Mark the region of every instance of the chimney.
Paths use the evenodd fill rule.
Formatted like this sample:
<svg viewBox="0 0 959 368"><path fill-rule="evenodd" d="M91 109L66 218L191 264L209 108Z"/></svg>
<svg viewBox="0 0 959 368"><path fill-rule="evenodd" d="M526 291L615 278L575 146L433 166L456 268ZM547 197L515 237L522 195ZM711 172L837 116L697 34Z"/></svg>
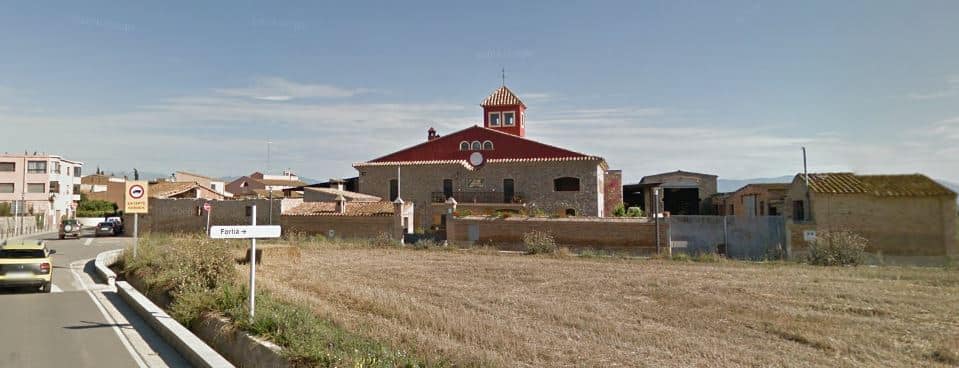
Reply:
<svg viewBox="0 0 959 368"><path fill-rule="evenodd" d="M432 127L430 127L428 131L428 141L431 141L440 137L437 135L435 129Z"/></svg>
<svg viewBox="0 0 959 368"><path fill-rule="evenodd" d="M335 207L336 212L340 214L344 214L346 211L346 199L342 195L338 195L335 200L336 204L336 209Z"/></svg>

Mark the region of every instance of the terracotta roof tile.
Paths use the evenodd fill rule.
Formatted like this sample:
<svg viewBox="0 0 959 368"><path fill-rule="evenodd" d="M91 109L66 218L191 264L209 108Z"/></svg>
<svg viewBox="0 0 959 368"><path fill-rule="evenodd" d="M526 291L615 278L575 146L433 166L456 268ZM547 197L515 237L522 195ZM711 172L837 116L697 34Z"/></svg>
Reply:
<svg viewBox="0 0 959 368"><path fill-rule="evenodd" d="M485 99L481 105L485 107L496 106L508 106L525 105L513 92L504 85L494 91Z"/></svg>
<svg viewBox="0 0 959 368"><path fill-rule="evenodd" d="M336 211L336 202L306 202L287 211L284 215L297 216L391 216L393 213L393 203L386 201L378 202L345 202L346 210L343 214Z"/></svg>
<svg viewBox="0 0 959 368"><path fill-rule="evenodd" d="M885 197L902 196L925 196L956 195L952 191L924 175L919 174L899 175L858 175L851 173L815 173L809 175L809 185L810 191L817 193L846 194L854 194L859 193ZM801 180L804 175L800 174L796 176Z"/></svg>

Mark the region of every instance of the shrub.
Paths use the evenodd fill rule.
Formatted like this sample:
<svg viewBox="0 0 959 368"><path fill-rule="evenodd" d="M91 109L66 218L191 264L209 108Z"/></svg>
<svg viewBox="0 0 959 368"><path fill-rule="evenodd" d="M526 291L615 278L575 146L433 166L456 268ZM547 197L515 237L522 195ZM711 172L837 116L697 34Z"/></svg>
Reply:
<svg viewBox="0 0 959 368"><path fill-rule="evenodd" d="M115 203L103 200L88 200L84 195L78 205L76 215L78 217L104 217L110 215L115 214L117 210L117 206Z"/></svg>
<svg viewBox="0 0 959 368"><path fill-rule="evenodd" d="M807 257L807 262L814 265L832 266L837 265L854 265L862 263L864 250L868 243L867 239L856 233L845 230L838 231L827 231L819 233L815 239L809 243L809 249Z"/></svg>
<svg viewBox="0 0 959 368"><path fill-rule="evenodd" d="M375 237L369 240L369 245L372 247L386 247L395 246L399 245L399 241L393 238L388 234L384 232L379 234Z"/></svg>
<svg viewBox="0 0 959 368"><path fill-rule="evenodd" d="M615 207L613 212L613 216L618 217L625 217L626 215L626 209L623 203L620 203Z"/></svg>
<svg viewBox="0 0 959 368"><path fill-rule="evenodd" d="M626 217L644 217L644 213L640 207L629 207L626 212Z"/></svg>
<svg viewBox="0 0 959 368"><path fill-rule="evenodd" d="M522 235L527 254L551 254L557 251L557 245L553 235L545 231L533 230Z"/></svg>

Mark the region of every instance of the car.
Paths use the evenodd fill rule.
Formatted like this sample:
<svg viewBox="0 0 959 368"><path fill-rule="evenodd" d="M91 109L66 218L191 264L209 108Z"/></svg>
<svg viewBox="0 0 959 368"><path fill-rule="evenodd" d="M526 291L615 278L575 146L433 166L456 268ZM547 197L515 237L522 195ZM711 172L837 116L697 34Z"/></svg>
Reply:
<svg viewBox="0 0 959 368"><path fill-rule="evenodd" d="M59 233L59 239L64 239L68 236L79 238L81 235L81 225L77 220L73 219L62 220L62 223L60 224Z"/></svg>
<svg viewBox="0 0 959 368"><path fill-rule="evenodd" d="M113 222L101 222L96 226L94 235L98 237L101 236L116 236L116 231L115 226Z"/></svg>
<svg viewBox="0 0 959 368"><path fill-rule="evenodd" d="M120 235L124 233L124 228L122 220L120 217L109 217L105 220L114 224L114 235Z"/></svg>
<svg viewBox="0 0 959 368"><path fill-rule="evenodd" d="M42 292L47 293L51 291L52 284L53 264L51 256L56 253L56 250L48 249L43 241L29 242L23 242L8 244L4 241L0 247L0 286L5 288L14 287L30 287L35 288Z"/></svg>

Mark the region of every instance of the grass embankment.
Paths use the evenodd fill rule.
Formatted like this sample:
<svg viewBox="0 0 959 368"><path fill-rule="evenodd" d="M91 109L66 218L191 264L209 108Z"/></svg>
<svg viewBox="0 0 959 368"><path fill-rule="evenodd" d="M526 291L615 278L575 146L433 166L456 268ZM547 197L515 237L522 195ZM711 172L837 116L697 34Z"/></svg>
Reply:
<svg viewBox="0 0 959 368"><path fill-rule="evenodd" d="M298 366L412 367L443 364L426 364L402 350L395 349L366 337L351 333L329 319L315 313L306 304L289 302L276 298L268 291L258 291L256 317L250 320L247 307L248 288L243 282L235 258L238 249L244 249L246 242L214 241L199 237L177 237L153 236L141 239L137 258L126 252L122 261L123 273L135 274L148 286L150 293L166 294L173 301L169 308L170 315L188 327L205 313L216 313L228 317L240 329L265 338L285 348L284 353Z"/></svg>

